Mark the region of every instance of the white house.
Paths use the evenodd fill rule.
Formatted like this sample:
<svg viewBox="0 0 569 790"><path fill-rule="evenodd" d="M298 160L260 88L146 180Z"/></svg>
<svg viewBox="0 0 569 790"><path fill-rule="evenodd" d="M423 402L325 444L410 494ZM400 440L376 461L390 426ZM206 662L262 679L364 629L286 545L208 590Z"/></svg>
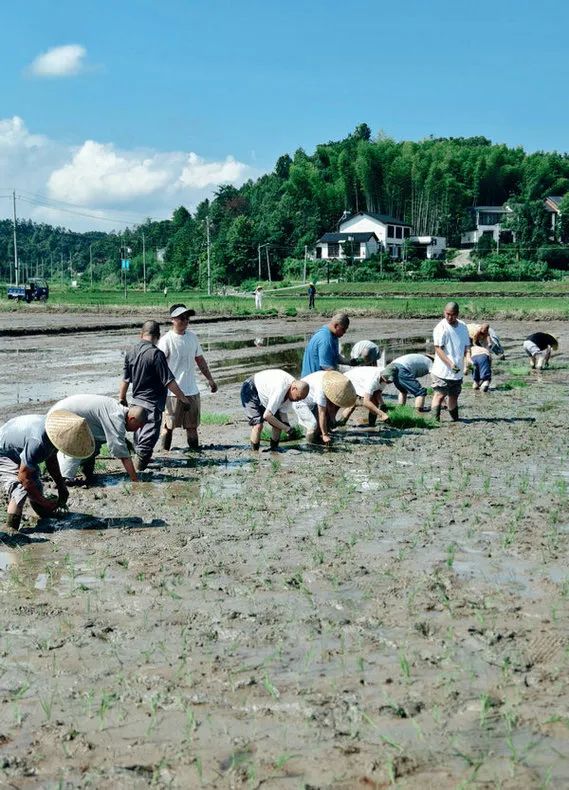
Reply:
<svg viewBox="0 0 569 790"><path fill-rule="evenodd" d="M315 258L346 258L346 251L351 248L346 242L360 245L359 254L352 257L366 258L382 249L386 251L392 258L398 259L402 258L402 249L404 241L410 238L411 232L410 225L387 215L365 212L359 212L353 215L345 214L340 221L337 233L327 233L316 243L315 252Z"/></svg>
<svg viewBox="0 0 569 790"><path fill-rule="evenodd" d="M478 243L483 237L490 236L494 242L505 241L511 241L511 232L502 230L502 226L506 215L511 213L511 208L507 206L480 206L471 209L473 221L475 225L475 229L461 234L461 246L467 248L472 247ZM503 239L506 232L510 238L508 239Z"/></svg>
<svg viewBox="0 0 569 790"><path fill-rule="evenodd" d="M446 237L434 236L410 236L409 240L414 248L413 257L423 257L427 259L438 259L443 257L447 248Z"/></svg>
<svg viewBox="0 0 569 790"><path fill-rule="evenodd" d="M334 233L330 232L323 235L318 241L315 248L315 257L318 259L334 259L352 257L355 259L366 259L378 251L379 245L376 234L372 232Z"/></svg>
<svg viewBox="0 0 569 790"><path fill-rule="evenodd" d="M558 234L557 227L559 220L560 210L560 206L563 196L547 196L544 201L544 205L545 209L550 215L551 220L550 225L550 239L553 240L557 239Z"/></svg>

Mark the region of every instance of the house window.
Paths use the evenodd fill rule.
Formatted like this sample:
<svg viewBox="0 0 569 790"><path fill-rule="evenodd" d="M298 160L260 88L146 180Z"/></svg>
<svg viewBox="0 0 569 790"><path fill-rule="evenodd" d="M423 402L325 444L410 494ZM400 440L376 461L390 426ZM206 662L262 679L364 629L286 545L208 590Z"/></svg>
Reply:
<svg viewBox="0 0 569 790"><path fill-rule="evenodd" d="M479 216L478 223L481 226L498 225L502 220L502 214L497 212L479 212Z"/></svg>
<svg viewBox="0 0 569 790"><path fill-rule="evenodd" d="M395 229L395 238L398 239L402 239L402 228L401 226L397 226Z"/></svg>
<svg viewBox="0 0 569 790"><path fill-rule="evenodd" d="M329 242L328 245L328 257L331 258L337 258L339 255L339 243L333 243Z"/></svg>
<svg viewBox="0 0 569 790"><path fill-rule="evenodd" d="M405 227L403 231L404 235L404 238L409 238L410 236L410 229L409 227Z"/></svg>
<svg viewBox="0 0 569 790"><path fill-rule="evenodd" d="M316 249L316 259L321 259L322 257L322 249L319 245Z"/></svg>
<svg viewBox="0 0 569 790"><path fill-rule="evenodd" d="M394 233L394 226L392 225L388 225L387 230L387 234L388 238L393 238L395 234Z"/></svg>

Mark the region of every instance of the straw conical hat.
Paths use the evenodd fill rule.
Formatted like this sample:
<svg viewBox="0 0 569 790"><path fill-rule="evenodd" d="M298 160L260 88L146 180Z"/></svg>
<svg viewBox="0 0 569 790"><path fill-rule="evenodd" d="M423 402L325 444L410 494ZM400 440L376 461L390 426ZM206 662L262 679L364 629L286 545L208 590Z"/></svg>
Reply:
<svg viewBox="0 0 569 790"><path fill-rule="evenodd" d="M50 440L57 449L69 456L80 459L88 458L95 452L95 442L91 431L85 419L69 411L63 410L55 410L48 414L46 420L46 432Z"/></svg>
<svg viewBox="0 0 569 790"><path fill-rule="evenodd" d="M326 371L323 377L323 390L326 397L334 404L339 407L352 407L356 402L357 396L352 382L344 375L336 371Z"/></svg>

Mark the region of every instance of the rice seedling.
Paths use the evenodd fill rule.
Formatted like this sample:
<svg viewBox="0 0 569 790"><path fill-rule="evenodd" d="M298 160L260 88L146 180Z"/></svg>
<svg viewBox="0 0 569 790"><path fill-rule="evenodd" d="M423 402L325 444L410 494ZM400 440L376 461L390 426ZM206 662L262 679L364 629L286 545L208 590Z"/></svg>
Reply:
<svg viewBox="0 0 569 790"><path fill-rule="evenodd" d="M496 387L496 390L503 391L510 391L515 389L519 389L528 387L528 382L524 380L520 379L509 379L504 382Z"/></svg>
<svg viewBox="0 0 569 790"><path fill-rule="evenodd" d="M428 417L424 417L417 413L412 407L405 405L396 405L392 406L388 403L387 407L389 415L389 421L386 426L400 429L413 428L417 428L430 429L438 427L438 423L433 419Z"/></svg>
<svg viewBox="0 0 569 790"><path fill-rule="evenodd" d="M302 439L304 435L300 427L298 426L293 426L291 435L281 432L280 439L281 442L292 441ZM272 434L271 430L267 428L264 428L261 433L261 440L270 441Z"/></svg>
<svg viewBox="0 0 569 790"><path fill-rule="evenodd" d="M233 419L230 415L222 413L212 412L202 412L200 418L201 423L205 425L228 425L232 423Z"/></svg>

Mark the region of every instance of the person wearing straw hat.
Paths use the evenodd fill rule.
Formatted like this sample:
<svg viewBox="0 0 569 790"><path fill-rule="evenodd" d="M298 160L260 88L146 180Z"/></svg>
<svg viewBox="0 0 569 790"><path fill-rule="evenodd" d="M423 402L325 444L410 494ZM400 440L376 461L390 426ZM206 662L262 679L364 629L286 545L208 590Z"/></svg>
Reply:
<svg viewBox="0 0 569 790"><path fill-rule="evenodd" d="M428 391L419 380L431 372L433 364L433 358L425 354L411 353L396 358L382 371L382 378L388 382L392 382L398 391L398 404L406 405L408 395L415 397L415 409L419 412L425 411L425 399Z"/></svg>
<svg viewBox="0 0 569 790"><path fill-rule="evenodd" d="M350 322L348 315L344 313L336 313L327 324L323 325L311 338L304 352L301 375L302 378L317 371L337 369L339 364L350 364L350 360L342 357L340 353L339 340L348 330Z"/></svg>
<svg viewBox="0 0 569 790"><path fill-rule="evenodd" d="M183 403L170 392L167 398L161 440L163 450L170 450L174 429L180 427L186 430L188 447L192 450L199 450L198 428L200 423L201 401L195 373L196 364L207 381L212 393L217 392L217 386L211 374L196 334L187 328L191 316L195 315L195 311L187 308L184 304L175 304L169 310L173 328L160 339L158 347L165 355L169 366L181 390L190 401L190 405Z"/></svg>
<svg viewBox="0 0 569 790"><path fill-rule="evenodd" d="M531 335L524 341L523 346L525 352L530 358L530 365L531 369L541 370L547 367L548 365L552 350L558 350L558 342L556 338L548 333L536 332Z"/></svg>
<svg viewBox="0 0 569 790"><path fill-rule="evenodd" d="M336 371L317 371L301 379L309 385L309 394L301 401L292 405L300 425L306 430L306 437L308 441L314 441L319 435L325 445L331 443L330 428L334 421L339 408L349 408L355 404L357 396L353 385L345 375Z"/></svg>
<svg viewBox="0 0 569 790"><path fill-rule="evenodd" d="M263 289L261 285L257 285L257 286L254 292L255 300L255 309L262 309L263 293Z"/></svg>
<svg viewBox="0 0 569 790"><path fill-rule="evenodd" d="M0 482L8 497L6 527L12 531L19 531L24 504L27 498L36 513L41 517L55 515L57 510L67 503L69 493L59 466L57 454L58 449L77 458L85 458L93 452L94 440L88 425L84 419L66 411L55 411L46 416L32 414L15 417L0 427ZM57 497L46 497L43 493L39 465L43 462L57 489Z"/></svg>
<svg viewBox="0 0 569 790"><path fill-rule="evenodd" d="M277 369L269 369L258 372L243 383L240 394L242 404L251 429L250 441L252 450L259 450L262 428L265 421L271 425L272 433L270 444L271 450L277 450L281 432L290 434L292 430L286 413L290 405L305 398L309 391L309 385L302 381L294 379L290 374L283 370Z"/></svg>
<svg viewBox="0 0 569 790"><path fill-rule="evenodd" d="M126 438L126 431L136 432L145 424L148 418L147 410L140 406L124 407L113 398L107 396L87 394L78 394L66 398L56 403L48 413L48 417L54 411L65 410L84 418L90 429L94 439L94 449L86 459L80 459L61 450L58 455L61 472L66 481L72 482L81 466L87 484L92 480L96 459L102 445L106 442L110 455L120 460L133 483L138 479Z"/></svg>
<svg viewBox="0 0 569 790"><path fill-rule="evenodd" d="M385 422L389 419L382 396L382 391L385 381L382 371L376 366L356 366L342 374L353 384L356 394L361 401L361 405L368 410L368 423L370 427L375 427L378 416L381 422ZM336 421L336 425L345 425L356 407L357 403L345 410Z"/></svg>
<svg viewBox="0 0 569 790"><path fill-rule="evenodd" d="M191 406L191 401L182 391L176 382L174 374L170 371L165 355L156 345L160 338L160 325L155 321L150 320L143 323L139 344L125 354L123 378L119 386L119 403L124 406L129 406L126 399L130 383L132 383L133 405L142 406L148 412L148 420L134 435L136 458L134 463L137 471L143 471L151 461L154 447L159 437L168 391L186 405Z"/></svg>

